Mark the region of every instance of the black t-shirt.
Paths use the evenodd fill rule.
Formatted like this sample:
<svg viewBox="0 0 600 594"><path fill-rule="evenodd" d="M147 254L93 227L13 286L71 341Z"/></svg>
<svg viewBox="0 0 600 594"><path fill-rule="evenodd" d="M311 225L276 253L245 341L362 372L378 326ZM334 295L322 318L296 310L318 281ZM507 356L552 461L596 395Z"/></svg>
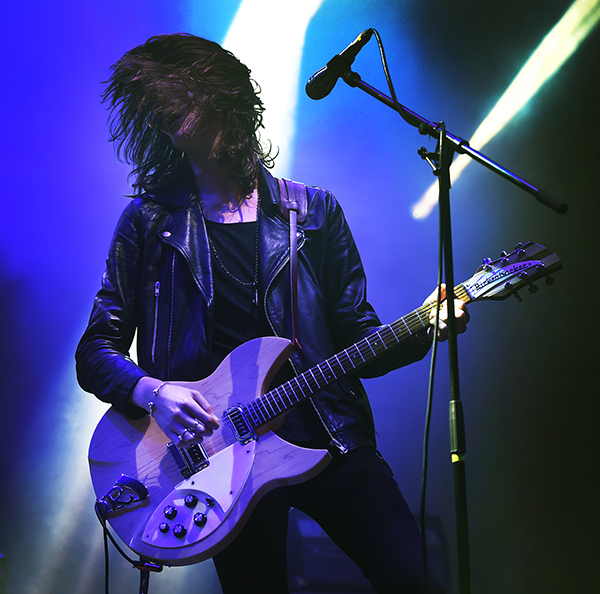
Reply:
<svg viewBox="0 0 600 594"><path fill-rule="evenodd" d="M210 374L234 348L254 338L274 335L262 307L262 294L258 306L254 305L255 291L251 284L254 279L257 222L248 222L225 224L206 220L207 232L218 257L211 253L215 300L214 307L214 326L209 368ZM308 447L327 447L330 440L311 403L305 402L288 412L283 426L276 431L278 435L292 442ZM291 364L287 361L278 372L271 386L273 388L292 378L294 374ZM238 280L249 285L244 286Z"/></svg>

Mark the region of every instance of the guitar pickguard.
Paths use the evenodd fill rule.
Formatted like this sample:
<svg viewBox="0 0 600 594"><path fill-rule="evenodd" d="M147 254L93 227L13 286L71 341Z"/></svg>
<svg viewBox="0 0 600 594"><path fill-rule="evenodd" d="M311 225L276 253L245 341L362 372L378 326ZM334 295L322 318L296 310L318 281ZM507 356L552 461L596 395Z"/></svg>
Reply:
<svg viewBox="0 0 600 594"><path fill-rule="evenodd" d="M217 529L225 520L235 504L248 479L256 455L256 441L244 445L236 443L213 455L210 459L210 465L180 483L157 505L145 528L142 541L153 546L163 548L179 548L198 543Z"/></svg>

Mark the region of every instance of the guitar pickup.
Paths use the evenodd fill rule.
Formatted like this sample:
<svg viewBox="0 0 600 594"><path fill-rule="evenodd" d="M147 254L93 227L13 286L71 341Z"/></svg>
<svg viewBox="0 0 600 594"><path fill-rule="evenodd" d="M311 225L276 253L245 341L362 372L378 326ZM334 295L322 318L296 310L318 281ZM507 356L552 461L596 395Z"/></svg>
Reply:
<svg viewBox="0 0 600 594"><path fill-rule="evenodd" d="M238 404L226 410L224 414L226 418L227 418L237 440L240 444L244 445L256 439L256 434L252 426L246 417L245 412L242 406Z"/></svg>
<svg viewBox="0 0 600 594"><path fill-rule="evenodd" d="M209 466L210 462L205 449L202 444L194 444L185 448L179 448L172 442L166 445L169 452L170 452L177 466L183 477L187 479L197 472Z"/></svg>

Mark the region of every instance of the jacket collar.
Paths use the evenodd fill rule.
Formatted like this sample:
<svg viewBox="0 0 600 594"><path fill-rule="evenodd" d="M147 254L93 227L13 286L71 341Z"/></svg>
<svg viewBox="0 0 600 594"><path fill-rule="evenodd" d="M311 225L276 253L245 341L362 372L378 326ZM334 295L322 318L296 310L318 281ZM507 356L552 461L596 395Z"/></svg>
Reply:
<svg viewBox="0 0 600 594"><path fill-rule="evenodd" d="M182 207L167 226L159 230L160 239L178 251L186 261L196 284L210 306L214 297L210 251L208 243L206 228L197 195L191 193L187 185L146 196L155 202ZM263 213L261 220L261 273L263 290L267 290L289 259L289 226L281 214L279 206L279 188L277 180L263 167L259 170L258 183ZM299 228L300 235L297 248L302 248L304 238L303 231Z"/></svg>

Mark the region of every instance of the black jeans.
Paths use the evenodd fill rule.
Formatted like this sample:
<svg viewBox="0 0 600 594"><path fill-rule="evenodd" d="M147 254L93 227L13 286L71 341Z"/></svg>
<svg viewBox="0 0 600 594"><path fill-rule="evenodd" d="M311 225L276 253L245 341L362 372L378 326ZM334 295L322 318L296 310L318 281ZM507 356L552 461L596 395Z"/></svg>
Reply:
<svg viewBox="0 0 600 594"><path fill-rule="evenodd" d="M258 504L239 536L225 550L213 558L224 594L284 594L288 592L287 561L287 527L289 507L295 507L313 518L339 547L358 565L377 593L420 594L425 592L424 576L420 533L409 509L394 479L373 448L363 447L344 455L336 455L331 463L313 479L297 485L275 489L266 495ZM443 593L444 589L430 577L429 592Z"/></svg>

